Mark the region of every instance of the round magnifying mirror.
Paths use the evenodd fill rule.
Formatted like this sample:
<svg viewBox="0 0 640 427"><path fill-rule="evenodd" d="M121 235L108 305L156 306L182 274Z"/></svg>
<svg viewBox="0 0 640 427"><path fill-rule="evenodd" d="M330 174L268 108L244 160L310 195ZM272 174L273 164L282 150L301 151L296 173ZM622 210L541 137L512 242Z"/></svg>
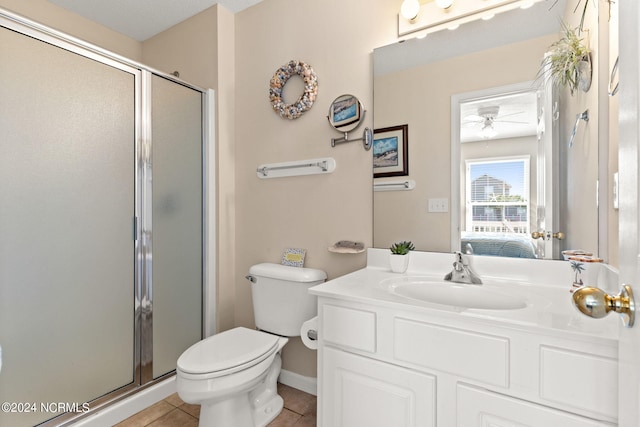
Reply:
<svg viewBox="0 0 640 427"><path fill-rule="evenodd" d="M361 103L358 98L349 94L338 96L330 105L328 119L331 126L335 129L344 133L349 132L357 128L364 118L364 110Z"/></svg>

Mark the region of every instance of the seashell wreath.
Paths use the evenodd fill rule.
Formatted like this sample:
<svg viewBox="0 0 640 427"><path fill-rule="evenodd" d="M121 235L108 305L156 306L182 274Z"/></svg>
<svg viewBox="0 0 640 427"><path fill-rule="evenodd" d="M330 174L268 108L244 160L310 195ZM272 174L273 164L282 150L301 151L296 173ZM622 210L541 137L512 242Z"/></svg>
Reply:
<svg viewBox="0 0 640 427"><path fill-rule="evenodd" d="M282 118L295 119L299 117L311 108L317 96L317 75L311 66L301 61L291 60L276 71L270 82L269 94L272 107ZM294 75L298 75L303 78L305 86L303 94L299 97L297 101L291 104L286 104L282 99L282 91L287 81Z"/></svg>

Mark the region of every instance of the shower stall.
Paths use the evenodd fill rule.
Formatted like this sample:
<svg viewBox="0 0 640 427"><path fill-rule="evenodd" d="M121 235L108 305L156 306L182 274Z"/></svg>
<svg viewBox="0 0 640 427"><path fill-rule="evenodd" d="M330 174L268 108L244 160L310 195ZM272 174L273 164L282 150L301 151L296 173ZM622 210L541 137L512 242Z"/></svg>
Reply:
<svg viewBox="0 0 640 427"><path fill-rule="evenodd" d="M211 93L31 22L0 9L0 249L0 343L2 358L0 385L0 426L63 425L172 375L181 352L204 336L203 303L206 299L207 247L207 161Z"/></svg>

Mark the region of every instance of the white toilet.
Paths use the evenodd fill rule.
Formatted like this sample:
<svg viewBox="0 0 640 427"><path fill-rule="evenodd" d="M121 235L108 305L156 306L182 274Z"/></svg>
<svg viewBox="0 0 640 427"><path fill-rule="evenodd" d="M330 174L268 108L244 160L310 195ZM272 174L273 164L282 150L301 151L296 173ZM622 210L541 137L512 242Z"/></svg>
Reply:
<svg viewBox="0 0 640 427"><path fill-rule="evenodd" d="M309 294L308 289L326 280L326 272L316 269L292 267L277 264L263 263L251 267L247 278L251 281L255 321L258 330L239 327L214 335L195 344L186 350L177 360L177 392L184 402L201 405L199 426L203 427L222 426L245 427L265 426L279 414L283 407L283 400L277 393L277 381L281 366L280 352L290 337L299 336L302 323L317 315L316 297Z"/></svg>

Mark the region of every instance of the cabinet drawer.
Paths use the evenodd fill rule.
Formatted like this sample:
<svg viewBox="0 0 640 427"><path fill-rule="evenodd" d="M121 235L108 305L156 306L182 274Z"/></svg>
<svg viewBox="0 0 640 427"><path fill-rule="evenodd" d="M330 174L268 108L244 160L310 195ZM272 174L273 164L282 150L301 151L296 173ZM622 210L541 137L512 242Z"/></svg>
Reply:
<svg viewBox="0 0 640 427"><path fill-rule="evenodd" d="M447 372L471 379L503 387L509 387L509 342L508 338L430 324L397 317L394 321L394 357L399 360L409 362L416 365Z"/></svg>
<svg viewBox="0 0 640 427"><path fill-rule="evenodd" d="M546 400L568 406L581 412L590 412L596 415L615 418L617 414L618 390L618 367L617 360L605 357L559 348L542 345L540 349L540 397Z"/></svg>
<svg viewBox="0 0 640 427"><path fill-rule="evenodd" d="M322 305L322 317L321 336L324 342L371 353L376 353L376 313L374 312L326 304Z"/></svg>

